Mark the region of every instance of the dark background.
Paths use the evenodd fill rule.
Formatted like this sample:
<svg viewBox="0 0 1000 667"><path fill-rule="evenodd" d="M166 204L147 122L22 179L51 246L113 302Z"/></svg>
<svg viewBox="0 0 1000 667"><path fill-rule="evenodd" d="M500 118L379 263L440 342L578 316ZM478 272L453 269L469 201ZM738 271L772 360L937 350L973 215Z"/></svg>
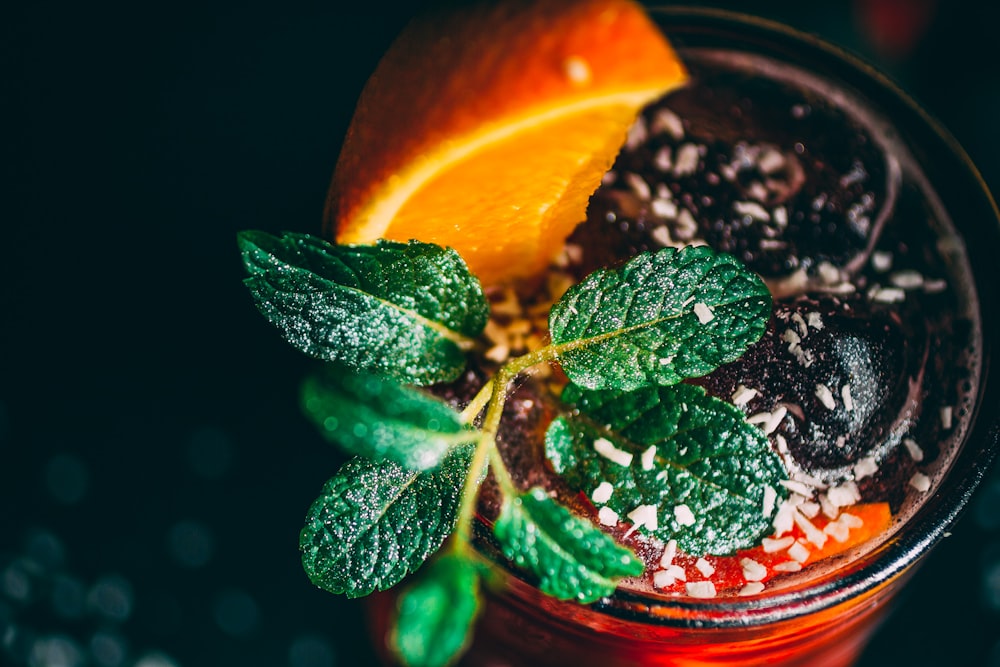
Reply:
<svg viewBox="0 0 1000 667"><path fill-rule="evenodd" d="M297 535L306 509L339 458L305 423L296 406L297 384L309 365L257 314L244 287L234 234L244 228L317 232L327 183L358 92L407 14L372 3L366 14L327 3L104 4L36 2L0 16L4 166L0 286L0 665L190 667L205 665L321 666L370 664L359 605L313 589L298 564ZM975 0L847 3L759 2L751 10L817 32L876 62L953 131L995 190L1000 189L1000 82L995 65L998 10ZM994 473L962 520L928 560L860 664L872 665L1000 665L1000 475Z"/></svg>

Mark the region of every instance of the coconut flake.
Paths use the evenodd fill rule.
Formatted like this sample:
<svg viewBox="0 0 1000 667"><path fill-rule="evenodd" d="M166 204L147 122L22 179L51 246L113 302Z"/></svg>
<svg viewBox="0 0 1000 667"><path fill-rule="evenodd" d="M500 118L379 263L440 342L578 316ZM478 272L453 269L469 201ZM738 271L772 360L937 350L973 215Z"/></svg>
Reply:
<svg viewBox="0 0 1000 667"><path fill-rule="evenodd" d="M793 511L793 517L794 523L804 532L807 540L819 548L823 547L827 540L827 536L820 530L806 517L798 511Z"/></svg>
<svg viewBox="0 0 1000 667"><path fill-rule="evenodd" d="M766 537L762 539L762 548L765 553L774 553L786 549L791 546L792 546L795 541L794 537L790 536L786 536L781 538L772 538Z"/></svg>
<svg viewBox="0 0 1000 667"><path fill-rule="evenodd" d="M922 461L924 457L924 452L913 438L904 438L903 443L911 459L916 462Z"/></svg>
<svg viewBox="0 0 1000 667"><path fill-rule="evenodd" d="M940 418L942 429L947 430L951 429L953 424L953 406L944 406L940 408Z"/></svg>
<svg viewBox="0 0 1000 667"><path fill-rule="evenodd" d="M657 514L657 505L640 505L630 512L627 516L633 522L633 526L628 532L629 534L637 528L643 526L652 531L656 531L658 527Z"/></svg>
<svg viewBox="0 0 1000 667"><path fill-rule="evenodd" d="M877 472L879 467L874 457L863 457L856 462L853 468L854 475L856 480L860 480L871 476Z"/></svg>
<svg viewBox="0 0 1000 667"><path fill-rule="evenodd" d="M836 403L831 391L824 383L818 383L815 387L815 395L826 408L832 410L836 408Z"/></svg>
<svg viewBox="0 0 1000 667"><path fill-rule="evenodd" d="M897 287L878 287L871 298L874 302L890 304L904 302L906 297L905 291Z"/></svg>
<svg viewBox="0 0 1000 667"><path fill-rule="evenodd" d="M673 511L675 519L680 526L690 526L696 524L696 518L690 508L685 504L681 504L674 507Z"/></svg>
<svg viewBox="0 0 1000 667"><path fill-rule="evenodd" d="M605 506L600 508L598 515L599 522L603 525L613 527L617 525L619 516L614 510L609 507Z"/></svg>
<svg viewBox="0 0 1000 667"><path fill-rule="evenodd" d="M614 488L609 482L603 480L594 490L591 495L591 498L593 502L600 504L606 503L612 496Z"/></svg>
<svg viewBox="0 0 1000 667"><path fill-rule="evenodd" d="M716 589L714 583L710 581L699 581L697 582L689 582L685 584L685 589L688 596L696 598L712 598L716 596Z"/></svg>
<svg viewBox="0 0 1000 667"><path fill-rule="evenodd" d="M653 469L655 460L656 450L656 445L652 445L644 451L640 456L641 465L642 469L648 471Z"/></svg>
<svg viewBox="0 0 1000 667"><path fill-rule="evenodd" d="M802 567L802 564L794 560L792 561L787 561L776 564L772 566L772 569L778 572L783 572L788 573L801 571Z"/></svg>
<svg viewBox="0 0 1000 667"><path fill-rule="evenodd" d="M679 177L691 175L697 170L699 159L699 150L697 145L690 143L684 143L678 148L674 168L674 175Z"/></svg>
<svg viewBox="0 0 1000 667"><path fill-rule="evenodd" d="M924 282L924 278L919 272L912 270L902 270L890 274L889 279L892 284L897 287L903 289L915 289L923 286Z"/></svg>
<svg viewBox="0 0 1000 667"><path fill-rule="evenodd" d="M752 559L744 557L740 559L740 564L742 568L742 573L745 580L750 581L760 581L767 576L767 568L758 562Z"/></svg>
<svg viewBox="0 0 1000 667"><path fill-rule="evenodd" d="M808 559L810 552L806 545L796 540L789 548L787 551L789 557L798 562L803 563Z"/></svg>
<svg viewBox="0 0 1000 667"><path fill-rule="evenodd" d="M603 437L595 439L593 446L597 453L617 464L626 467L630 465L633 459L633 455L618 448L610 441Z"/></svg>
<svg viewBox="0 0 1000 667"><path fill-rule="evenodd" d="M748 388L742 384L740 384L733 393L731 399L733 404L739 407L746 405L749 401L758 396L758 391L752 388Z"/></svg>
<svg viewBox="0 0 1000 667"><path fill-rule="evenodd" d="M670 567L677 552L677 541L671 538L666 544L660 560L660 566L664 568Z"/></svg>
<svg viewBox="0 0 1000 667"><path fill-rule="evenodd" d="M823 532L830 536L836 541L841 543L846 542L849 537L850 529L845 523L842 523L839 519L828 523L824 528Z"/></svg>
<svg viewBox="0 0 1000 667"><path fill-rule="evenodd" d="M710 577L715 573L715 568L708 560L701 556L695 563L695 568L706 578Z"/></svg>
<svg viewBox="0 0 1000 667"><path fill-rule="evenodd" d="M916 489L918 491L923 493L929 490L931 486L930 478L922 472L917 472L909 479L909 485Z"/></svg>
<svg viewBox="0 0 1000 667"><path fill-rule="evenodd" d="M843 507L853 505L861 500L861 496L855 481L848 481L827 490L826 494L831 503L839 507Z"/></svg>
<svg viewBox="0 0 1000 667"><path fill-rule="evenodd" d="M748 582L742 587L738 593L738 595L743 596L755 595L764 591L765 587L763 583L759 582Z"/></svg>
<svg viewBox="0 0 1000 667"><path fill-rule="evenodd" d="M762 514L766 517L770 517L774 512L777 499L777 491L769 485L765 485L763 492L763 499Z"/></svg>
<svg viewBox="0 0 1000 667"><path fill-rule="evenodd" d="M701 302L698 302L694 304L693 310L698 319L701 324L706 324L715 318L711 309L705 304Z"/></svg>

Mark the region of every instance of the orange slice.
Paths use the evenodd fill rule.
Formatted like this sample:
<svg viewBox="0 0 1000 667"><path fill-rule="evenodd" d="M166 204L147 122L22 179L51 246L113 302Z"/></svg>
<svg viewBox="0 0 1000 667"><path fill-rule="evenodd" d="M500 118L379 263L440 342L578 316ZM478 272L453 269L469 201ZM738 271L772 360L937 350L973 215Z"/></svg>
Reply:
<svg viewBox="0 0 1000 667"><path fill-rule="evenodd" d="M456 248L485 285L541 272L585 213L587 202L624 142L628 128L644 105L686 81L686 72L672 48L639 5L627 0L552 0L545 2L507 0L425 16L408 25L383 57L361 95L334 172L325 213L325 230L342 243L368 243L380 238L427 241Z"/></svg>

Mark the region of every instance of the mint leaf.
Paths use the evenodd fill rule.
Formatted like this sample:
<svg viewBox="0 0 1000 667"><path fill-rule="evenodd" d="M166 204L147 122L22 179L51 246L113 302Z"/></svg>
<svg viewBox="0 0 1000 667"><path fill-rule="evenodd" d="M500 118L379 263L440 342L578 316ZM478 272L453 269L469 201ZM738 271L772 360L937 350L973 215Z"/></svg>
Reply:
<svg viewBox="0 0 1000 667"><path fill-rule="evenodd" d="M472 443L480 437L480 432L460 420L458 413L445 402L425 393L373 375L359 375L337 366L326 368L305 380L302 391L302 407L326 438L347 451L377 460L390 459L411 470L423 470L436 467L443 456L455 446Z"/></svg>
<svg viewBox="0 0 1000 667"><path fill-rule="evenodd" d="M770 312L770 294L761 280L728 254L717 254L705 245L677 250L669 248L636 256L621 268L597 270L567 292L550 310L549 328L563 370L574 383L593 389L637 389L645 386L674 384L686 378L701 376L728 362L734 361L763 334Z"/></svg>
<svg viewBox="0 0 1000 667"><path fill-rule="evenodd" d="M332 245L309 235L286 233L280 237L257 231L240 232L238 242L249 277L245 280L259 309L294 347L314 357L341 362L355 370L389 376L411 384L426 385L455 379L465 367L464 350L482 330L488 318L488 305L478 281L454 250L417 242L402 243L382 241L374 245Z"/></svg>
<svg viewBox="0 0 1000 667"><path fill-rule="evenodd" d="M311 506L299 538L304 568L313 583L328 591L357 598L392 586L419 567L453 530L464 481L470 465L473 447L461 446L452 451L437 469L427 472L406 470L392 461L375 462L361 457L350 459L324 486L321 494Z"/></svg>
<svg viewBox="0 0 1000 667"><path fill-rule="evenodd" d="M454 553L446 553L432 559L418 575L418 579L404 591L397 603L398 610L390 644L404 665L411 667L443 667L454 661L465 649L471 636L472 627L480 608L479 583L479 564L467 557Z"/></svg>
<svg viewBox="0 0 1000 667"><path fill-rule="evenodd" d="M570 384L564 391L563 400L578 411L574 416L561 416L552 422L546 435L546 456L570 486L588 495L603 481L609 481L615 489L606 504L624 519L640 506L651 505L656 507L656 529L645 527L641 530L662 540L676 539L680 548L692 554L724 554L752 546L771 530L771 516L763 514L765 486L782 493L780 482L788 476L759 427L748 424L737 407L705 394L703 388L682 383L676 386L643 389L631 392L589 391ZM617 449L632 455L632 461L625 466L594 449L597 439L607 440ZM653 446L653 457L642 456ZM686 522L693 514L693 524Z"/></svg>
<svg viewBox="0 0 1000 667"><path fill-rule="evenodd" d="M506 498L494 527L494 532L506 557L539 577L539 590L560 599L589 603L612 593L621 577L637 576L643 572L644 565L631 551L621 546L587 519L577 516L551 499L543 489L536 487L514 498Z"/></svg>

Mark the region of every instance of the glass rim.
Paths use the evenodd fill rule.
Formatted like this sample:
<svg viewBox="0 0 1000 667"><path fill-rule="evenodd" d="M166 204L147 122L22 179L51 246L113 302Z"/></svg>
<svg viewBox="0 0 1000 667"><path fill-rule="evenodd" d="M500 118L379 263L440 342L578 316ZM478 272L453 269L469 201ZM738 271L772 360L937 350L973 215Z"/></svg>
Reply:
<svg viewBox="0 0 1000 667"><path fill-rule="evenodd" d="M809 615L870 594L913 571L915 566L945 535L964 510L996 458L1000 442L1000 388L997 377L990 378L991 348L999 341L997 319L983 306L991 302L982 298L981 274L972 266L980 296L980 315L982 322L982 371L968 428L953 461L936 490L887 541L849 563L818 576L783 588L753 596L701 599L618 589L612 596L574 612L575 616L591 614L662 627L712 629L760 627ZM960 182L964 189L973 188L980 199L975 203L988 215L994 254L1000 253L1000 211L978 169L956 139L935 119L893 81L858 56L815 35L791 27L776 21L725 9L690 6L646 6L646 10L683 57L685 46L674 41L686 31L739 29L741 41L732 43L734 49L773 46L778 39L782 48L806 49L811 60L820 59L839 74L822 71L819 75L842 86L847 76L862 98L887 116L882 104L887 101L907 117L900 120L919 129L922 141L933 140L941 144L933 149L961 167ZM506 568L514 587L532 587L515 569ZM963 238L967 238L967 226L956 219L955 224ZM798 60L793 65L815 74ZM985 264L988 270L998 274L996 265ZM877 103L869 93L878 93Z"/></svg>

